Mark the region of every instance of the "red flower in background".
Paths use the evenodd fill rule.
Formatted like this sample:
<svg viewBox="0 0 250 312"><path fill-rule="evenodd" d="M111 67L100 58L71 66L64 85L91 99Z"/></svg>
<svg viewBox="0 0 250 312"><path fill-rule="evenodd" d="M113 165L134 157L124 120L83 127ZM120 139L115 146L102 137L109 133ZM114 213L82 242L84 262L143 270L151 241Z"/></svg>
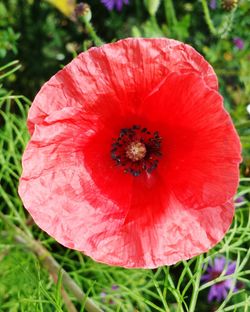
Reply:
<svg viewBox="0 0 250 312"><path fill-rule="evenodd" d="M40 227L65 246L82 251L98 261L118 266L151 268L175 263L180 260L189 258L206 251L221 240L231 223L234 211L232 200L238 186L238 165L240 161L240 143L228 113L223 109L223 100L218 91L217 79L211 66L191 47L175 40L161 39L126 39L112 44L108 44L81 54L46 83L36 97L29 112L28 121L31 137L23 157L23 172L20 182L19 192L25 206Z"/></svg>

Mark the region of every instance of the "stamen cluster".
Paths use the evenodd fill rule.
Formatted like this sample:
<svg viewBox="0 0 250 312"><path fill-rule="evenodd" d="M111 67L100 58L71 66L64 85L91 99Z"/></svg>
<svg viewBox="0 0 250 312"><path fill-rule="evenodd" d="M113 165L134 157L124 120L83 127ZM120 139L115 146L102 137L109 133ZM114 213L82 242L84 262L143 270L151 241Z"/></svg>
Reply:
<svg viewBox="0 0 250 312"><path fill-rule="evenodd" d="M239 1L237 0L222 0L221 3L223 9L227 11L230 11L237 7Z"/></svg>
<svg viewBox="0 0 250 312"><path fill-rule="evenodd" d="M162 156L161 151L161 147L162 139L157 131L151 133L147 128L143 128L138 125L134 125L129 128L125 128L121 129L120 133L118 138L113 141L111 148L111 158L115 161L117 165L124 167L124 172L129 173L136 177L140 175L144 171L151 173L157 167L159 162L159 158Z"/></svg>

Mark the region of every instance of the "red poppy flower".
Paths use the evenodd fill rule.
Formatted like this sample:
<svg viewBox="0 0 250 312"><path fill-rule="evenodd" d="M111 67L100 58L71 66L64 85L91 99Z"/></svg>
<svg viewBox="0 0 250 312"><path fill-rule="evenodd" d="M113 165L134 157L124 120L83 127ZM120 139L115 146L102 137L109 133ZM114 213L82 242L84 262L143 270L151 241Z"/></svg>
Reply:
<svg viewBox="0 0 250 312"><path fill-rule="evenodd" d="M229 116L223 108L223 99L218 93L217 79L211 66L191 47L175 40L163 39L128 39L93 49L81 54L46 83L36 97L29 112L28 125L32 136L23 157L23 172L20 182L19 192L24 204L38 225L63 245L83 252L100 262L127 267L144 267L151 268L174 263L180 260L189 258L206 251L221 240L230 225L234 210L232 202L238 183L238 165L240 161L240 143Z"/></svg>

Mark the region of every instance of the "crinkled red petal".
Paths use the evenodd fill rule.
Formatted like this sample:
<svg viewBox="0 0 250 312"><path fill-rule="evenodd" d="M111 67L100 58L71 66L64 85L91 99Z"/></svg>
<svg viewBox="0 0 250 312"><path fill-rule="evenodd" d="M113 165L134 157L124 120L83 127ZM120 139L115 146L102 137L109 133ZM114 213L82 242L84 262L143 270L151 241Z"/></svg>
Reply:
<svg viewBox="0 0 250 312"><path fill-rule="evenodd" d="M154 268L163 265L169 265L192 257L208 250L223 238L231 223L234 212L232 201L215 207L206 207L195 209L185 206L176 199L174 195L165 195L164 181L159 181L158 176L155 176L157 192L152 188L141 187L143 182L139 179L135 179L131 185L130 193L126 193L128 209L121 209L118 204L107 198L95 186L89 174L80 160L78 148L74 148L70 154L65 148L64 162L59 156L52 158L45 168L38 168L43 154L45 158L51 147L52 151L56 147L52 144L40 148L35 156L34 151L26 152L24 163L36 159L37 165L25 171L19 190L25 205L39 226L64 246L82 251L96 260L104 263L126 267ZM62 155L64 150L61 145L58 149L58 155ZM122 192L122 186L117 184L117 191ZM31 142L27 150L34 148ZM65 142L67 148L69 142ZM27 180L25 174L29 174Z"/></svg>
<svg viewBox="0 0 250 312"><path fill-rule="evenodd" d="M81 54L49 80L42 88L36 97L29 112L28 121L29 130L32 134L35 124L38 124L51 113L64 107L78 107L83 108L94 103L104 96L110 94L118 100L125 97L129 93L139 98L153 88L161 83L169 72L190 73L196 73L201 76L209 87L216 90L218 89L218 81L213 69L209 64L198 52L188 45L172 39L159 38L155 39L129 38L111 44L107 44L97 48L93 48L86 52Z"/></svg>
<svg viewBox="0 0 250 312"><path fill-rule="evenodd" d="M216 90L217 81L210 66L192 48L172 40L158 39L130 39L99 48L91 49L87 54L82 54L47 83L41 90L31 108L29 118L32 136L23 157L23 173L20 181L19 192L24 204L38 225L65 246L82 251L98 261L126 267L155 267L176 262L206 251L221 239L230 225L234 211L232 201L238 182L238 164L240 160L240 144L230 118L223 108L222 99ZM110 157L111 140L118 137L121 128L138 124L152 131L159 131L162 138L162 155L158 167L150 174L144 173L137 177L125 173Z"/></svg>
<svg viewBox="0 0 250 312"><path fill-rule="evenodd" d="M148 120L152 120L155 126L163 138L163 160L159 166L161 173L168 182L170 191L174 193L177 198L185 204L192 207L213 206L224 203L236 193L239 179L239 172L238 165L241 160L241 149L240 142L229 115L223 108L223 100L219 93L207 87L197 74L186 74L180 75L173 73L167 77L163 84L145 100L141 114L147 116Z"/></svg>

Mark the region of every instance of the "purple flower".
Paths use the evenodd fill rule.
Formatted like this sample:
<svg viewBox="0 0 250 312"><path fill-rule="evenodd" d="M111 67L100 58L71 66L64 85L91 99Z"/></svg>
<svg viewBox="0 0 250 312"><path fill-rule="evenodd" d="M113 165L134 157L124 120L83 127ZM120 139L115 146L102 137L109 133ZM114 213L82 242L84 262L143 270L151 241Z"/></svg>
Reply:
<svg viewBox="0 0 250 312"><path fill-rule="evenodd" d="M233 37L233 42L236 47L240 50L242 50L244 47L244 43L243 39L242 39L239 37L235 37L234 39Z"/></svg>
<svg viewBox="0 0 250 312"><path fill-rule="evenodd" d="M107 303L111 305L114 305L115 304L115 300L113 300L115 298L120 298L120 295L118 294L114 294L113 292L112 296L113 299L112 299L110 298L111 294L110 291L106 292L104 288L100 294L101 300L102 302L107 304ZM115 284L113 284L110 289L113 291L117 291L119 288L119 286Z"/></svg>
<svg viewBox="0 0 250 312"><path fill-rule="evenodd" d="M107 293L103 291L100 293L100 297L103 298L105 298L107 295Z"/></svg>
<svg viewBox="0 0 250 312"><path fill-rule="evenodd" d="M115 284L113 284L111 288L113 291L114 289L114 291L119 289L119 286Z"/></svg>
<svg viewBox="0 0 250 312"><path fill-rule="evenodd" d="M226 257L218 257L214 259L214 263L209 265L205 273L201 278L201 281L206 282L212 281L213 280L220 276L225 268L226 268L226 270L225 275L229 275L234 273L236 268L236 262L234 261L229 261L228 264L225 258ZM226 280L224 280L213 285L211 287L208 294L208 301L210 302L213 300L217 300L215 301L219 302L226 298L229 290L233 287L233 291L237 291L239 289L233 285L234 282L232 278L230 280L230 278Z"/></svg>
<svg viewBox="0 0 250 312"><path fill-rule="evenodd" d="M104 4L109 11L113 10L115 8L119 11L121 11L123 6L123 4L129 4L129 0L101 0L102 4Z"/></svg>
<svg viewBox="0 0 250 312"><path fill-rule="evenodd" d="M209 5L209 7L213 10L215 10L217 6L217 1L215 0L210 0Z"/></svg>
<svg viewBox="0 0 250 312"><path fill-rule="evenodd" d="M235 199L235 203L238 204L240 204L244 202L245 200L244 196L239 196L239 197Z"/></svg>

